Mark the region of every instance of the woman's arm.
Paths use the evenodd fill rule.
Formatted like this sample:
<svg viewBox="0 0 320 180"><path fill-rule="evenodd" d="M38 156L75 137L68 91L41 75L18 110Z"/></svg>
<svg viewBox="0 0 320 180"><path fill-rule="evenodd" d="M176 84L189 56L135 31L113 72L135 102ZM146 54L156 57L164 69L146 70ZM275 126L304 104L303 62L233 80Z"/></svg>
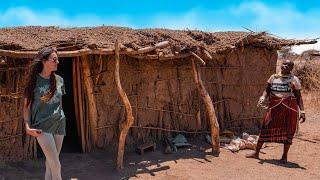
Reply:
<svg viewBox="0 0 320 180"><path fill-rule="evenodd" d="M299 106L300 110L300 119L299 117L300 121L302 119L301 123L305 122L306 118L305 117L304 107L303 100L301 95L301 91L299 90L293 90L294 96L296 97L298 106Z"/></svg>
<svg viewBox="0 0 320 180"><path fill-rule="evenodd" d="M263 103L268 96L269 98L271 91L271 85L272 84L268 83L264 91L263 92L263 93L258 102L258 105L261 106L263 105Z"/></svg>
<svg viewBox="0 0 320 180"><path fill-rule="evenodd" d="M26 127L29 127L30 123L30 103L28 106L27 102L27 98L24 98L23 107L23 116L24 122Z"/></svg>
<svg viewBox="0 0 320 180"><path fill-rule="evenodd" d="M269 97L271 92L271 85L272 84L268 83L266 88L263 93L262 96L265 98Z"/></svg>
<svg viewBox="0 0 320 180"><path fill-rule="evenodd" d="M30 128L30 121L31 123L30 119L31 115L30 117L30 104L27 104L27 98L24 98L23 107L23 117L25 125L26 131L26 133L32 136L37 137L41 134L41 130Z"/></svg>

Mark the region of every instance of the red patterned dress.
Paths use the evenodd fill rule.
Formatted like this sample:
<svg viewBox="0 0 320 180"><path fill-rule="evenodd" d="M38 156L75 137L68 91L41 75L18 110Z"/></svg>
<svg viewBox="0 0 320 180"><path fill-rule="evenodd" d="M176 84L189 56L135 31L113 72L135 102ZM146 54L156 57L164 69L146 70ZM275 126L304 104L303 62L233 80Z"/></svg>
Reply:
<svg viewBox="0 0 320 180"><path fill-rule="evenodd" d="M296 76L292 75L288 75L274 74L269 78L268 82L271 86L270 100L267 111L265 114L258 142L274 142L288 144L292 144L292 140L294 135L296 131L298 120L299 114L299 110L297 102L292 90L301 90L301 84L299 80Z"/></svg>

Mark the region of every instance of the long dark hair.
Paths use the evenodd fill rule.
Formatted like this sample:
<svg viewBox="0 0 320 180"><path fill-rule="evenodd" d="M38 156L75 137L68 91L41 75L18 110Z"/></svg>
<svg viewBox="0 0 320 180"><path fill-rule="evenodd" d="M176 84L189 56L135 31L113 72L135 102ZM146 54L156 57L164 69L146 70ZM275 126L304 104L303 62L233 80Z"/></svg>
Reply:
<svg viewBox="0 0 320 180"><path fill-rule="evenodd" d="M45 47L39 51L36 57L31 64L28 73L25 87L24 92L24 98L27 98L27 105L33 104L32 103L34 99L34 92L36 85L37 75L42 72L43 68L43 64L42 61L47 61L49 57L52 53L57 53L57 51L55 47ZM50 76L50 85L48 93L45 94L41 99L45 100L47 102L52 98L55 93L56 89L56 81L55 74L53 71Z"/></svg>

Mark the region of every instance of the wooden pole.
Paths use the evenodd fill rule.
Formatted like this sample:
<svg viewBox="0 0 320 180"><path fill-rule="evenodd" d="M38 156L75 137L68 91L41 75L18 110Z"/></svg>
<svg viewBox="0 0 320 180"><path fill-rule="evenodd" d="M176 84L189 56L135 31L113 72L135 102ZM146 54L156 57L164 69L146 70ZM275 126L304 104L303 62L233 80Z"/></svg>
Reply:
<svg viewBox="0 0 320 180"><path fill-rule="evenodd" d="M126 94L121 85L120 77L119 72L119 63L120 59L119 54L119 49L120 49L118 40L116 40L115 49L115 83L116 81L117 90L121 100L125 107L126 113L126 120L120 124L120 131L118 147L117 162L116 167L118 170L123 168L123 159L125 144L126 137L130 128L133 124L134 120L132 109L130 102Z"/></svg>
<svg viewBox="0 0 320 180"><path fill-rule="evenodd" d="M75 107L76 111L77 125L79 125L79 133L81 137L81 141L82 149L83 152L87 152L88 151L87 144L89 142L86 142L85 137L84 115L83 100L83 94L81 82L80 65L80 59L79 57L75 57L73 61L74 70L73 74L74 78L73 84L74 88L74 95Z"/></svg>
<svg viewBox="0 0 320 180"><path fill-rule="evenodd" d="M211 135L212 149L212 153L217 156L219 155L220 151L219 146L220 148L219 129L219 124L217 120L215 110L210 96L205 88L201 79L199 68L197 66L194 61L195 58L192 58L192 66L194 78L195 83L202 99L204 103L209 116L209 120L211 128Z"/></svg>
<svg viewBox="0 0 320 180"><path fill-rule="evenodd" d="M89 121L92 140L92 142L93 148L96 144L97 140L97 131L95 131L95 129L97 126L97 111L96 102L94 94L94 89L92 78L90 77L91 75L89 63L89 60L87 56L84 56L80 59L82 60L81 63L83 71L83 78L86 92L87 96L87 100L88 116L88 121Z"/></svg>

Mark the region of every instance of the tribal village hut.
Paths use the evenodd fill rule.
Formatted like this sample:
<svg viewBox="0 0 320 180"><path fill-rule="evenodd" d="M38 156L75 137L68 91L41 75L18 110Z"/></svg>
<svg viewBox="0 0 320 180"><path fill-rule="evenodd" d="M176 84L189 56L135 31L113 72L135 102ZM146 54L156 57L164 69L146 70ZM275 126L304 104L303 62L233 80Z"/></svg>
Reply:
<svg viewBox="0 0 320 180"><path fill-rule="evenodd" d="M82 152L89 152L97 148L109 148L118 146L117 167L121 168L124 151L125 147L132 147L151 138L154 142L172 134L171 130L178 132L212 132L213 150L218 151L219 131L227 129L237 132L257 132L262 119L262 111L255 106L258 98L265 87L267 78L276 71L277 50L285 46L316 43L314 40L287 40L278 38L264 32L208 32L184 30L150 29L141 29L137 30L119 27L66 28L50 27L33 27L0 28L0 160L16 160L36 158L38 149L35 139L25 135L22 114L22 94L24 81L28 66L40 49L49 46L57 46L59 59L59 68L57 73L64 78L67 92L63 100L63 105L67 118L67 134L64 145Z"/></svg>

